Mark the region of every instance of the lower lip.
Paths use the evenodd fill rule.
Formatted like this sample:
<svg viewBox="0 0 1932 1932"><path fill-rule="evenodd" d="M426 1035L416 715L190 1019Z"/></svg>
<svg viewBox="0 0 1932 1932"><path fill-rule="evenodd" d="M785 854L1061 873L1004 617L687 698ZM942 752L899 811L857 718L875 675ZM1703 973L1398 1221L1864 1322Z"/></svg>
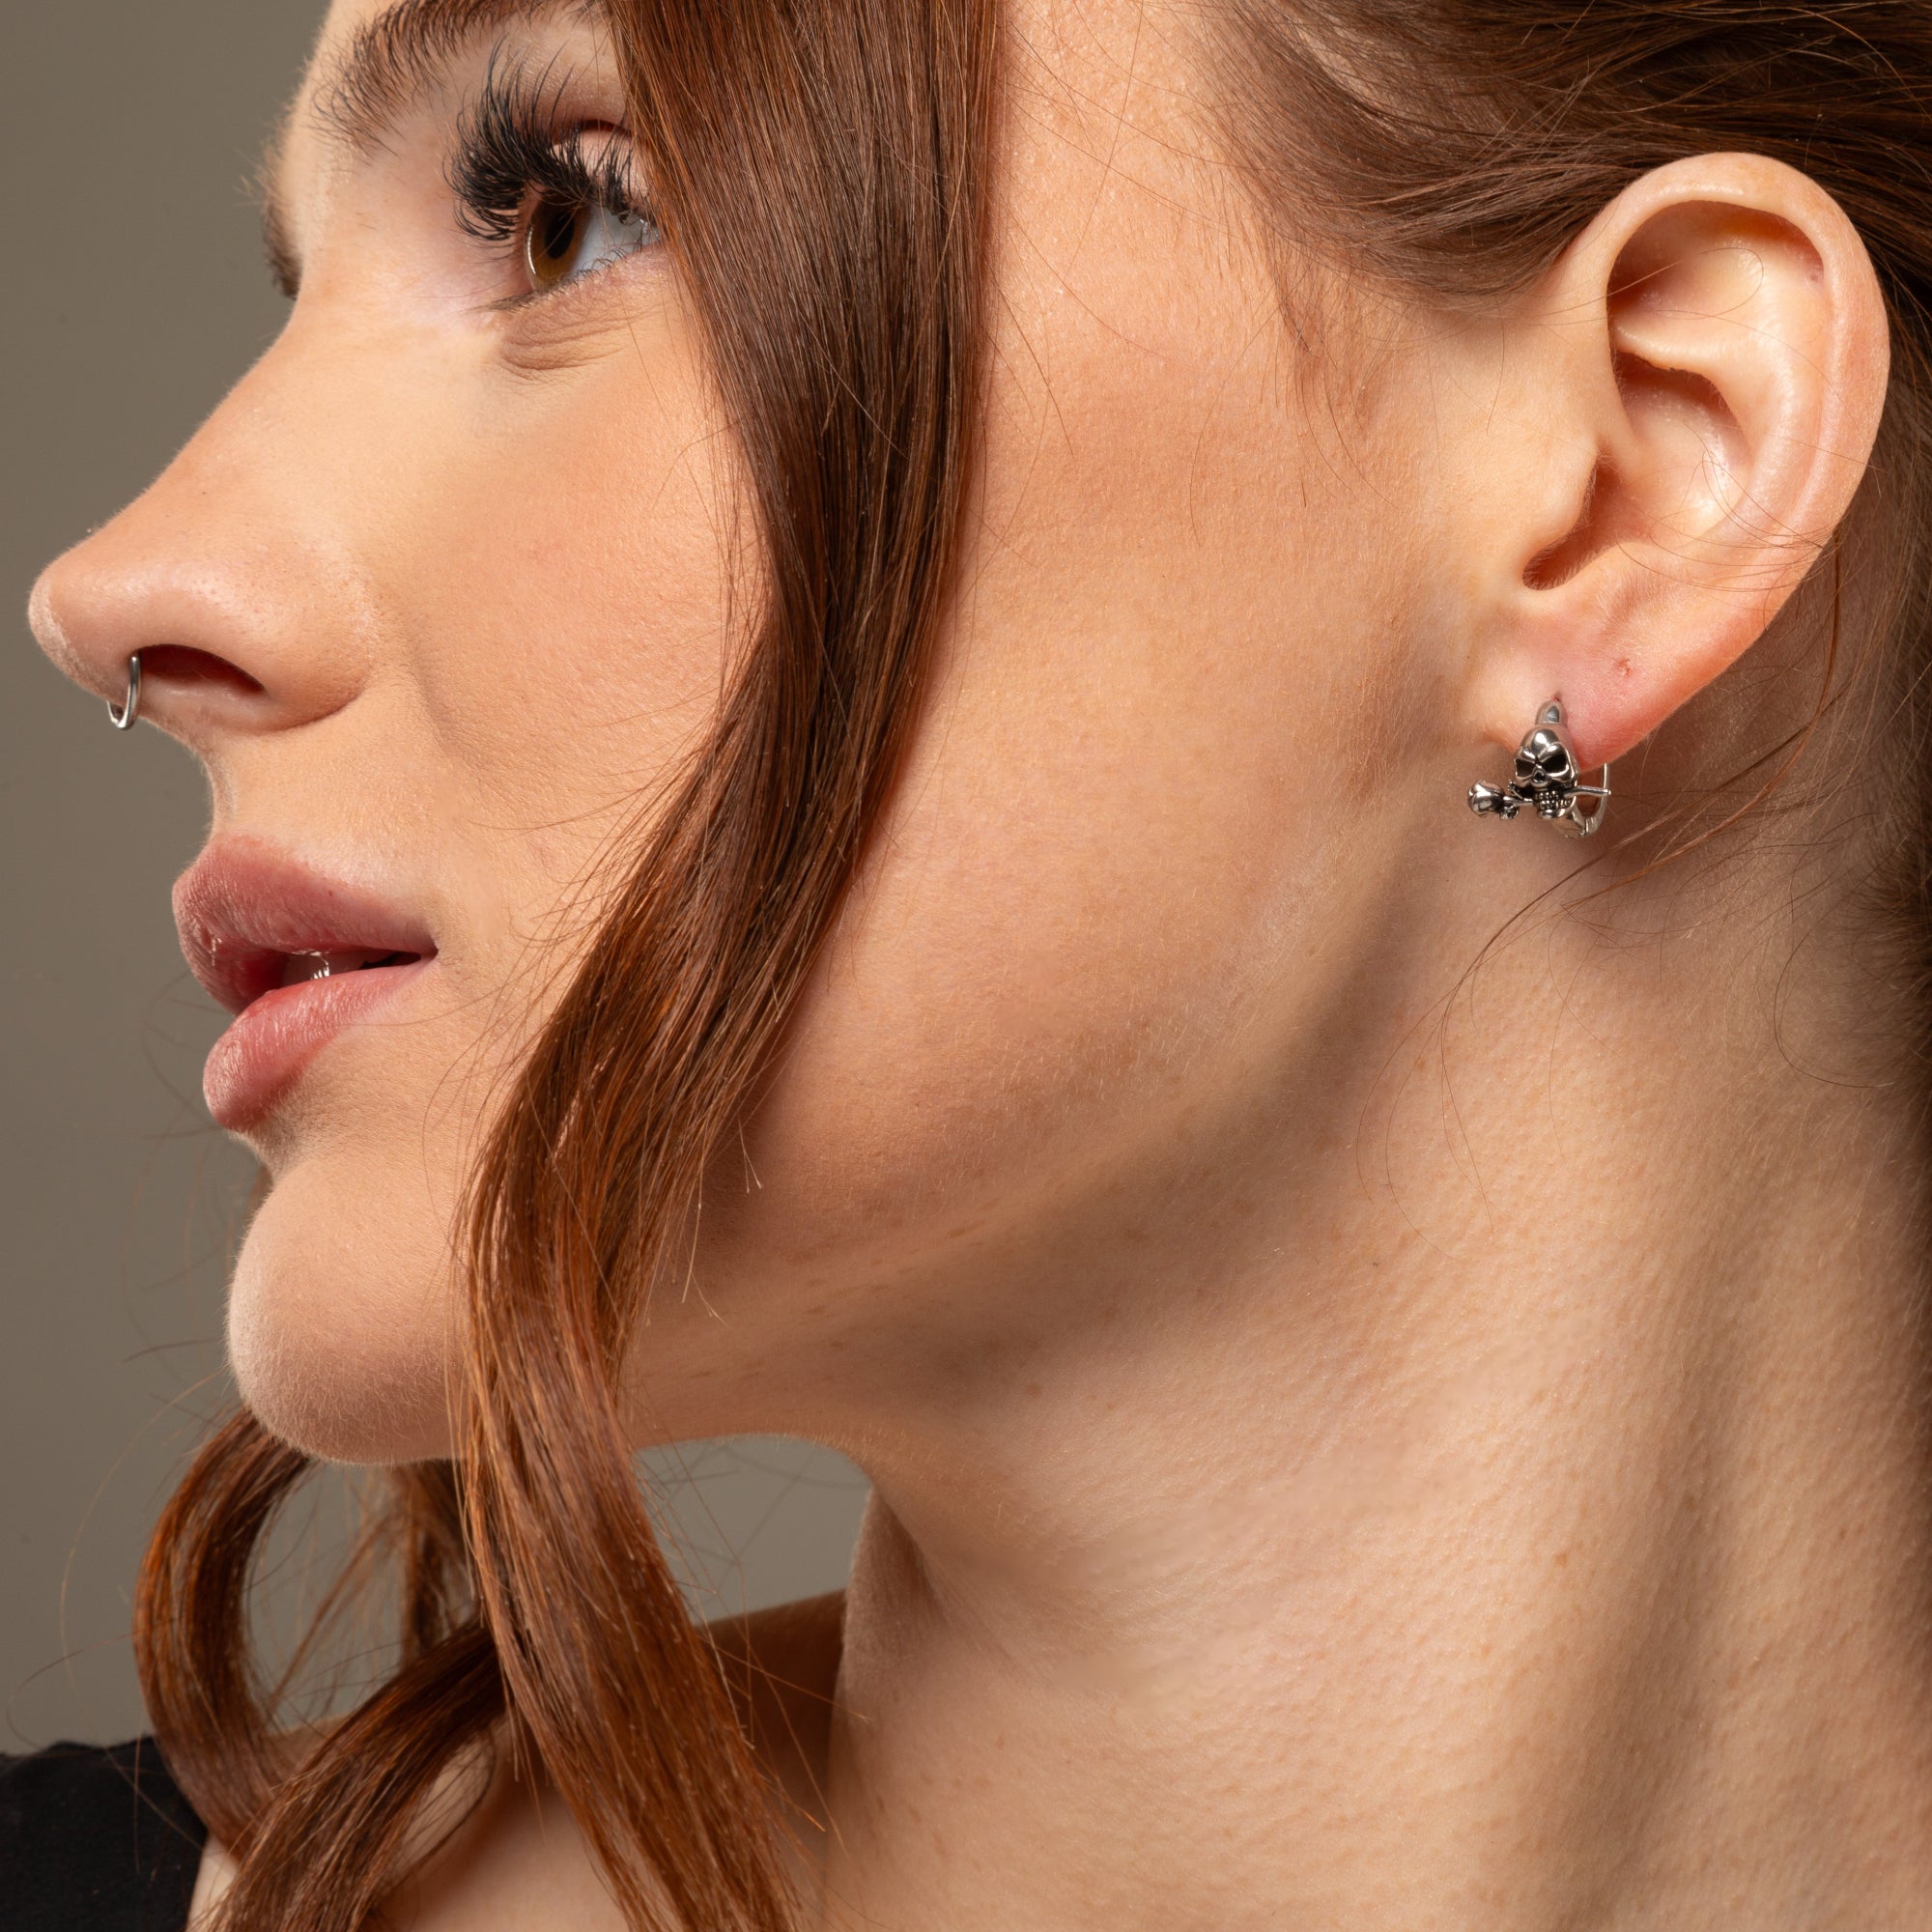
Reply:
<svg viewBox="0 0 1932 1932"><path fill-rule="evenodd" d="M211 1115L226 1130L243 1132L260 1122L318 1054L349 1027L370 1019L434 963L433 957L395 966L370 968L292 984L262 995L238 1015L213 1048L204 1069L203 1090Z"/></svg>

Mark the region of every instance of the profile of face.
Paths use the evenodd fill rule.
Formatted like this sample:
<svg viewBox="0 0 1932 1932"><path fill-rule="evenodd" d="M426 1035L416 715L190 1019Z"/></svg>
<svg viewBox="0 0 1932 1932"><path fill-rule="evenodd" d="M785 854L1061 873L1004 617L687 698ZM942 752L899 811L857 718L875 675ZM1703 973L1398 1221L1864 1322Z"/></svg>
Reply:
<svg viewBox="0 0 1932 1932"><path fill-rule="evenodd" d="M1149 1254L1183 1255L1223 1279L1261 1260L1251 1203L1350 1137L1362 1037L1401 1037L1492 932L1576 859L1542 828L1478 823L1461 806L1560 688L1580 763L1617 757L1747 645L1803 563L1766 574L1750 612L1698 564L1698 544L1750 497L1801 532L1834 521L1871 437L1884 355L1829 303L1863 257L1833 205L1788 169L1732 157L1664 169L1609 208L1542 289L1507 313L1451 322L1306 290L1320 322L1285 320L1282 284L1203 111L1187 9L1033 0L1014 12L999 149L987 415L957 582L912 749L754 1111L712 1167L683 1293L655 1298L638 1341L639 1436L787 1430L846 1443L987 1379L1100 1372L1084 1337L1158 1321L1128 1286ZM629 145L620 71L594 11L485 8L375 87L344 80L377 0L336 0L278 156L277 226L299 287L281 336L148 493L47 571L33 605L44 648L84 686L115 697L141 653L144 717L185 742L209 772L213 833L177 895L191 964L239 1017L209 1064L210 1109L258 1152L270 1183L239 1257L229 1339L243 1392L271 1427L325 1456L384 1462L444 1446L459 1211L492 1111L597 918L599 891L714 723L757 590L735 460L688 298Z"/></svg>

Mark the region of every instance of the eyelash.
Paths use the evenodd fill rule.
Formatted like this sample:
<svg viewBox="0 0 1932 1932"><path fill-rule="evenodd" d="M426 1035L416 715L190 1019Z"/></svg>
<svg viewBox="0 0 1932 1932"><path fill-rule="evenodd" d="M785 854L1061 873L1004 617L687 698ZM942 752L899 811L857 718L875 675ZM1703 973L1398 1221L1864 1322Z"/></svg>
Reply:
<svg viewBox="0 0 1932 1932"><path fill-rule="evenodd" d="M458 204L458 221L465 232L513 257L520 257L531 218L542 206L597 207L656 222L656 210L639 196L623 140L611 139L594 157L585 153L584 135L592 129L563 122L556 109L572 76L554 79L550 69L534 74L523 70L503 71L493 58L472 109L464 118L447 176ZM558 292L531 290L530 299Z"/></svg>

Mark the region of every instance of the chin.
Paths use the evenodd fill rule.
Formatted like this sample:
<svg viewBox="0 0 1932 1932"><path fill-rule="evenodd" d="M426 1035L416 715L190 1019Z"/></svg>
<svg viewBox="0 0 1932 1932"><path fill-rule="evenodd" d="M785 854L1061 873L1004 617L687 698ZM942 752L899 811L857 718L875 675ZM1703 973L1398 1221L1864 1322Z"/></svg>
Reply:
<svg viewBox="0 0 1932 1932"><path fill-rule="evenodd" d="M242 1400L271 1433L311 1457L337 1463L392 1464L447 1456L452 1442L448 1390L457 1325L445 1231L430 1236L417 1216L393 1218L379 1212L384 1188L370 1194L367 1178L334 1172L339 1163L324 1158L299 1163L278 1179L248 1229L231 1283L227 1321L227 1352Z"/></svg>

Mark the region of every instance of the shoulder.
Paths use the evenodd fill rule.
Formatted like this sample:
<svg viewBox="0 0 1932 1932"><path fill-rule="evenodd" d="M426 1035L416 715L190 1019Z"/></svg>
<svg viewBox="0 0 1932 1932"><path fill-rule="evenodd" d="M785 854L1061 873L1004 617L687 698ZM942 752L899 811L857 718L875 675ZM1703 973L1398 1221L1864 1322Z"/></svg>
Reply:
<svg viewBox="0 0 1932 1932"><path fill-rule="evenodd" d="M185 1925L206 1833L169 1776L152 1740L145 1740L106 1748L63 1743L27 1757L0 1757L0 1918L13 1932L176 1932Z"/></svg>

